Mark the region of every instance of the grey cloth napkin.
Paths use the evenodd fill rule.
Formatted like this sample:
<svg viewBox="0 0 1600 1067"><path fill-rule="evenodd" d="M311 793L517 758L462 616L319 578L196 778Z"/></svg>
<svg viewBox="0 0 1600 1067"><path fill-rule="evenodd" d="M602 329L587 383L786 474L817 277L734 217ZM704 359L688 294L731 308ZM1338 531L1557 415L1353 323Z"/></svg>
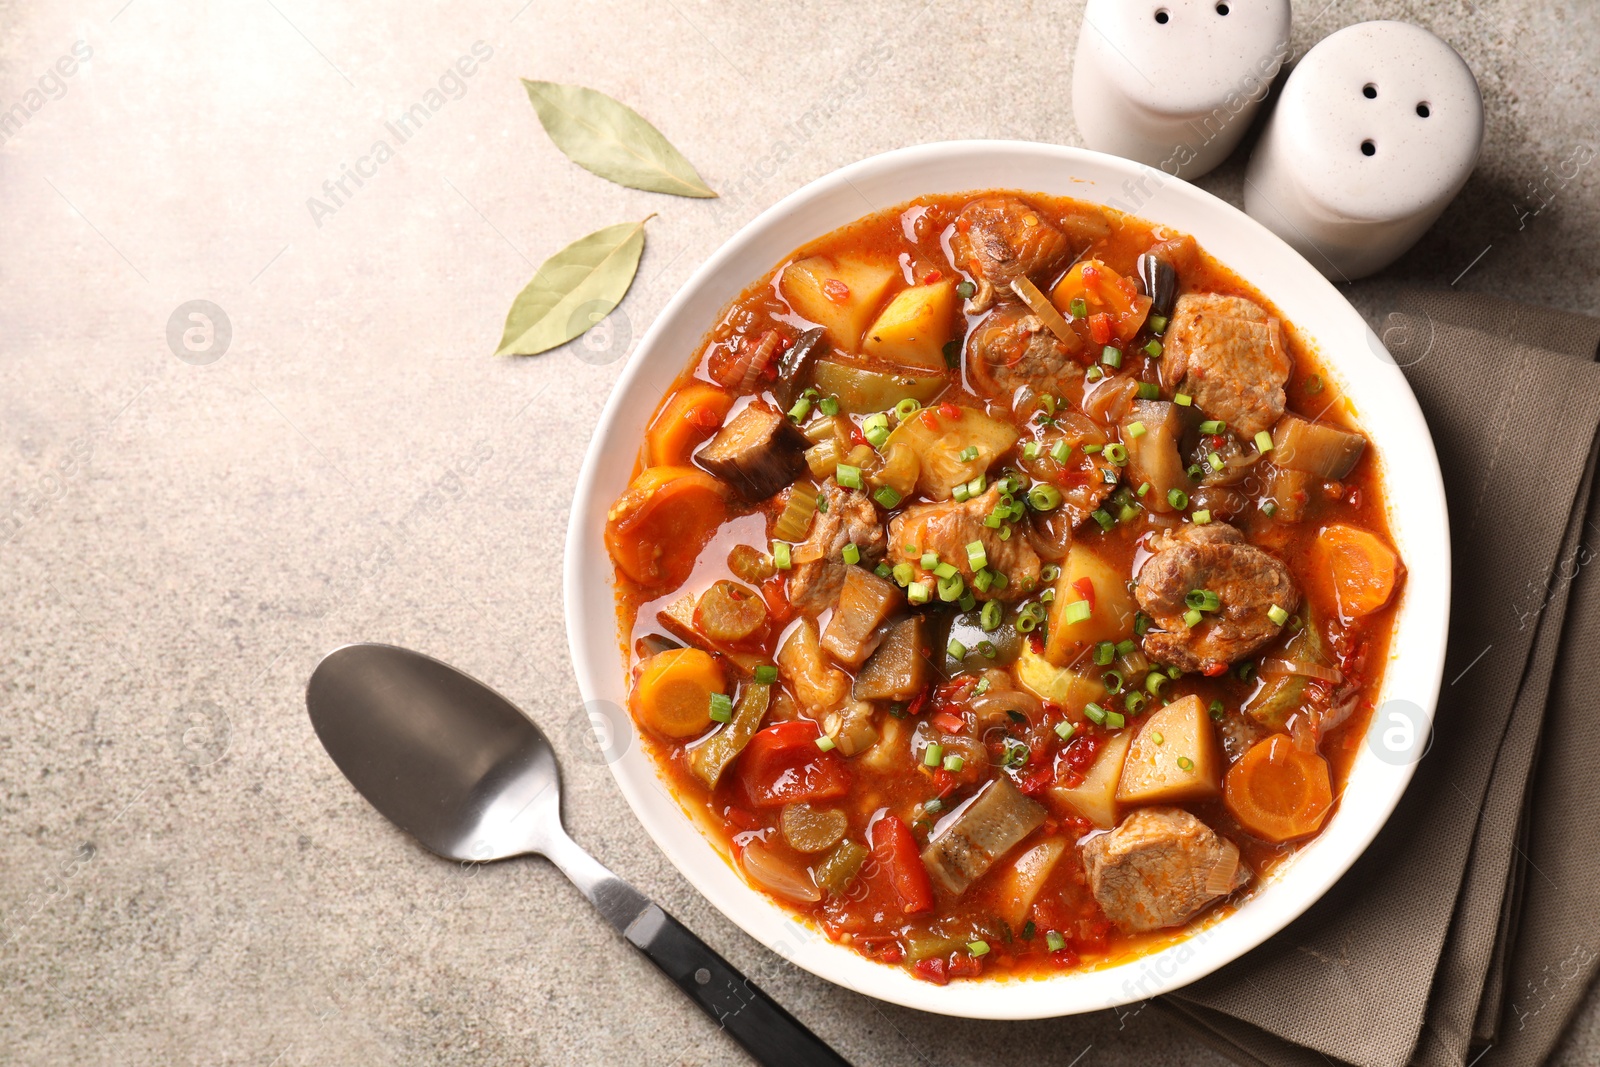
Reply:
<svg viewBox="0 0 1600 1067"><path fill-rule="evenodd" d="M1279 1067L1345 1062L1363 1067L1534 1065L1548 1057L1600 964L1600 788L1594 787L1600 749L1600 577L1592 573L1600 530L1600 495L1591 494L1600 446L1600 320L1463 293L1408 294L1384 338L1417 393L1438 449L1450 503L1454 576L1450 645L1433 742L1390 823L1342 881L1295 923L1248 956L1158 1003L1239 1063Z"/></svg>

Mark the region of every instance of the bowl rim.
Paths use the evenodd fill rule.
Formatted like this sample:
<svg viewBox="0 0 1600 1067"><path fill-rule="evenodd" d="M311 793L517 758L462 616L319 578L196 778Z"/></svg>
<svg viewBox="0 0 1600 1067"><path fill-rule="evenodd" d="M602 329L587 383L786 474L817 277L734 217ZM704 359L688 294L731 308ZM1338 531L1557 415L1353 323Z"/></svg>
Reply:
<svg viewBox="0 0 1600 1067"><path fill-rule="evenodd" d="M828 173L784 197L743 226L696 269L647 329L609 394L585 454L569 516L563 563L563 595L570 651L587 717L619 789L648 834L690 884L747 934L803 969L864 995L928 1012L975 1019L1035 1019L1111 1008L1172 991L1232 962L1283 929L1325 894L1363 853L1390 818L1427 746L1442 681L1450 595L1450 541L1442 474L1426 423L1404 376L1379 339L1333 285L1281 239L1231 205L1196 186L1143 164L1078 148L1026 141L962 140L921 144L875 155ZM626 710L624 649L617 622L611 566L599 533L608 507L629 477L645 423L721 308L800 246L862 216L926 194L1013 188L1100 203L1195 236L1205 249L1277 305L1353 402L1381 465L1391 530L1408 570L1382 685L1364 745L1354 760L1341 806L1320 834L1274 871L1268 883L1226 914L1203 922L1166 946L1114 964L1031 979L989 979L936 986L835 943L743 881L667 788L652 760L636 742ZM1396 753L1380 728L1399 719L1413 741ZM1355 364L1358 345L1371 362ZM868 190L887 198L875 205Z"/></svg>

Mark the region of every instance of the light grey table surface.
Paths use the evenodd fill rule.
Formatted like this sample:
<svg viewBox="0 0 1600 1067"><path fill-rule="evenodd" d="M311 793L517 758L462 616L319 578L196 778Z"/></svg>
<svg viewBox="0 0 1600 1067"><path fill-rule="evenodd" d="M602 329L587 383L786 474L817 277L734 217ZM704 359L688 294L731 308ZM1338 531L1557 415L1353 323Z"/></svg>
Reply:
<svg viewBox="0 0 1600 1067"><path fill-rule="evenodd" d="M28 120L0 141L0 995L0 1061L18 1064L737 1064L745 1059L539 860L465 872L426 854L375 815L328 761L307 724L301 690L321 652L352 639L388 640L436 654L498 685L548 726L567 763L567 820L576 838L686 922L858 1064L1220 1064L1152 1010L1008 1025L945 1020L886 1006L787 967L710 908L645 837L603 767L585 756L558 595L563 529L580 457L627 348L699 262L770 201L841 165L902 144L977 136L1077 143L1068 88L1080 3L577 1L468 0L447 5L295 0L0 0L0 109L22 103ZM1295 4L1297 54L1339 26L1380 16L1421 21L1457 46L1478 74L1489 112L1484 158L1466 192L1414 252L1348 294L1378 328L1403 283L1444 285L1600 313L1600 198L1594 169L1562 165L1596 142L1600 6L1590 2L1310 2ZM542 259L582 233L657 211L637 283L603 338L530 360L491 359L506 306ZM610 186L566 161L540 131L517 77L583 82L625 99L654 121L727 196L707 203ZM480 40L493 52L412 138L330 214L307 207ZM193 298L214 301L232 324L227 352L207 366L180 362L167 345L168 316ZM1560 1061L1600 1060L1600 1000L1590 997ZM1239 203L1240 157L1200 184Z"/></svg>

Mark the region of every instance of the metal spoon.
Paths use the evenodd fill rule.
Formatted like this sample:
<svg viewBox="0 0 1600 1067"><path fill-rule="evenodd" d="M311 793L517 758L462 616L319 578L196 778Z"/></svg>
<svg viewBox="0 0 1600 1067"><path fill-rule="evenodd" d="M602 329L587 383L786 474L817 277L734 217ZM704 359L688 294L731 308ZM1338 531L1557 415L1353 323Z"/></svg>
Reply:
<svg viewBox="0 0 1600 1067"><path fill-rule="evenodd" d="M538 726L503 696L444 663L409 650L383 644L356 644L333 650L318 664L307 685L307 706L316 734L340 770L377 810L440 856L473 863L538 853L553 862L619 931L760 1062L769 1067L846 1067L850 1065L680 923L576 845L565 832L560 817L560 778L554 751Z"/></svg>

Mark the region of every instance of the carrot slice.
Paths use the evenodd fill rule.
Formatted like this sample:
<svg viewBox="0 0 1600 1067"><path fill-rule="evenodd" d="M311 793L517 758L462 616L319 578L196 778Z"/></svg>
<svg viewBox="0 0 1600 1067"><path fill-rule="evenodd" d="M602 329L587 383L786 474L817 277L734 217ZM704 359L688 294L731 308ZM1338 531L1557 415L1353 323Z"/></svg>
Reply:
<svg viewBox="0 0 1600 1067"><path fill-rule="evenodd" d="M1355 618L1370 614L1382 608L1391 598L1402 569L1396 553L1381 539L1367 530L1341 524L1333 524L1321 530L1313 548L1314 563L1331 581L1341 614L1347 618Z"/></svg>
<svg viewBox="0 0 1600 1067"><path fill-rule="evenodd" d="M693 382L673 394L650 425L646 435L648 466L686 466L694 449L720 427L732 404L732 398L722 390L708 383Z"/></svg>
<svg viewBox="0 0 1600 1067"><path fill-rule="evenodd" d="M710 727L711 695L726 693L725 677L713 656L699 649L681 648L664 651L643 661L636 670L636 680L630 696L630 704L634 717L641 725L668 738L681 739L698 736Z"/></svg>
<svg viewBox="0 0 1600 1067"><path fill-rule="evenodd" d="M1332 804L1331 779L1328 763L1319 754L1300 750L1287 735L1275 734L1253 745L1229 770L1224 781L1224 801L1229 810L1247 832L1276 844L1313 833L1320 827Z"/></svg>
<svg viewBox="0 0 1600 1067"><path fill-rule="evenodd" d="M684 466L649 467L638 475L608 512L604 541L615 563L631 580L648 587L676 587L687 579L701 550L726 518L726 485L697 469Z"/></svg>

